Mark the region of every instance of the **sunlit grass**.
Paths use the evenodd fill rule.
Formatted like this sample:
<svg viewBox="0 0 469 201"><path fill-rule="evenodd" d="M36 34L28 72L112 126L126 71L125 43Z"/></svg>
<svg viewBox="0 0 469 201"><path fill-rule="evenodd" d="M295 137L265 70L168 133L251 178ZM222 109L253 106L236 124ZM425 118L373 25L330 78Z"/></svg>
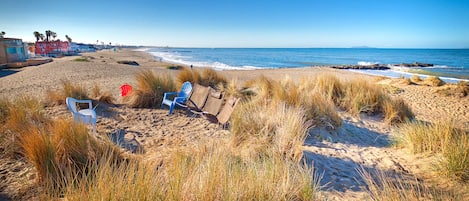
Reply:
<svg viewBox="0 0 469 201"><path fill-rule="evenodd" d="M129 105L132 107L143 108L151 108L160 107L163 97L165 92L172 92L176 91L176 87L171 75L169 74L158 74L158 75L148 69L147 71L142 71L136 75L136 79L137 85L133 88L132 92L127 100Z"/></svg>
<svg viewBox="0 0 469 201"><path fill-rule="evenodd" d="M171 200L299 200L313 200L318 194L318 181L312 178L312 169L300 164L275 157L268 156L260 158L246 160L233 155L230 149L222 144L216 145L211 144L184 150L174 151L158 168L144 163L132 163L120 165L110 162L102 162L96 165L89 174L96 175L92 177L87 176L76 180L75 185L67 185L67 191L63 194L69 200Z"/></svg>
<svg viewBox="0 0 469 201"><path fill-rule="evenodd" d="M416 178L405 178L399 175L392 175L388 172L382 170L368 171L362 168L358 170L360 175L367 185L367 191L371 200L382 201L395 201L406 200L410 201L431 200L460 200L464 197L454 192L447 192L440 189L427 187Z"/></svg>
<svg viewBox="0 0 469 201"><path fill-rule="evenodd" d="M87 90L85 86L82 85L77 83L73 83L69 80L63 80L61 81L62 85L62 88L58 90L55 91L51 90L47 91L47 96L48 102L58 105L62 105L65 104L65 101L67 97L71 97L77 99L89 99L89 95Z"/></svg>
<svg viewBox="0 0 469 201"><path fill-rule="evenodd" d="M448 177L454 177L464 181L469 181L469 144L468 131L456 128L453 121L439 122L433 124L416 121L401 124L397 132L398 136L397 139L399 145L409 148L414 153L418 153L435 154L441 157L439 161L436 165L439 173Z"/></svg>

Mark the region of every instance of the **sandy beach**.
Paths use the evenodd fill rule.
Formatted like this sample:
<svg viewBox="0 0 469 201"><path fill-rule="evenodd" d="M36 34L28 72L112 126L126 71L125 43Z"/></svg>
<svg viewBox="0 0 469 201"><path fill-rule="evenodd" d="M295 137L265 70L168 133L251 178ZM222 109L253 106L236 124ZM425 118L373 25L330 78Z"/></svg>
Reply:
<svg viewBox="0 0 469 201"><path fill-rule="evenodd" d="M143 70L151 70L157 73L168 73L175 76L179 71L166 69L170 64L154 60L152 56L146 53L127 49L121 49L116 52L105 50L94 53L84 53L80 56L56 58L50 63L18 69L4 69L0 71L0 98L12 99L24 95L33 96L45 101L47 90L59 90L62 80L68 80L75 84L84 86L91 89L95 83L104 91L110 92L116 100L117 105L103 105L97 108L98 121L97 125L98 135L108 135L120 142L121 147L130 154L134 154L149 162L165 156L166 151L179 146L188 146L206 141L226 139L231 133L205 119L191 116L180 110L173 115L168 115L168 109L134 109L121 105L120 86L126 83L136 85L135 75ZM309 134L303 146L303 152L308 164L314 165L315 172L322 175L321 186L321 196L328 200L360 200L367 199L366 185L356 170L363 167L369 171L382 170L389 174L408 178L417 178L424 181L435 182L435 177L429 170L429 158L410 154L408 150L393 148L391 139L395 128L385 123L380 118L366 116L356 117L340 110L339 115L343 119L342 127L332 131L320 128L309 129ZM469 97L445 96L435 92L442 87L403 84L399 79L380 79L376 77L344 70L340 70L323 67L256 70L229 70L219 72L230 80L237 79L240 86L246 81L254 79L262 75L275 80L281 80L287 76L295 81L324 74L332 74L343 80L361 79L380 84L385 88L392 89L391 96L402 98L411 108L418 120L434 122L444 119L453 119L460 128L469 129ZM28 163L9 159L0 161L0 200L10 198L27 198L37 190L31 188L35 178L34 168ZM45 107L47 115L56 118L73 118L65 105ZM451 189L457 184L450 181L443 181L437 184L442 189ZM130 60L138 62L140 66L134 66L116 63L122 60ZM468 187L459 188L462 198L468 198ZM78 62L73 60L82 57L90 58L88 62Z"/></svg>

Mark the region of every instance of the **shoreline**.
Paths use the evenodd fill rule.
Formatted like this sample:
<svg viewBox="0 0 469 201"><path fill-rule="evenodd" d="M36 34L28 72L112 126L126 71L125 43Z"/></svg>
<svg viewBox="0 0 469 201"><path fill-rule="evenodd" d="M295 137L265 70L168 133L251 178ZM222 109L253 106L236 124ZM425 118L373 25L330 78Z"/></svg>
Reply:
<svg viewBox="0 0 469 201"><path fill-rule="evenodd" d="M222 71L239 70L259 70L268 69L272 70L277 69L312 68L320 67L318 68L331 68L343 70L348 70L359 73L375 76L384 76L390 78L401 78L399 77L409 78L415 75L424 78L431 76L436 76L448 83L456 83L460 81L469 82L469 76L464 75L460 76L454 74L441 72L436 72L430 71L424 68L434 68L439 66L437 65L417 62L413 63L389 64L373 64L367 65L357 64L336 65L330 64L306 66L284 67L266 67L248 66L236 67L217 62L211 65L207 62L202 62L207 64L205 65L194 65L187 61L179 61L175 59L168 59L161 55L157 55L148 51L152 48L141 48L132 50L137 51L144 52L154 57L155 61L159 61L165 63L169 63L175 65L179 65L189 67L192 65L199 68L211 68ZM423 66L411 66L419 64ZM286 48L289 49L298 49L296 48ZM378 66L380 68L372 67L374 66ZM242 50L246 48L238 48ZM232 49L231 47L226 49Z"/></svg>

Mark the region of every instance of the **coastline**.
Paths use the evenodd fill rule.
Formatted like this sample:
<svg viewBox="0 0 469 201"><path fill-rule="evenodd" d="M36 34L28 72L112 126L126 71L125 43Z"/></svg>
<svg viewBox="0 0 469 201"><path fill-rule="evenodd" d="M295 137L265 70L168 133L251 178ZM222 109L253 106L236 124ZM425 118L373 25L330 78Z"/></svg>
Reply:
<svg viewBox="0 0 469 201"><path fill-rule="evenodd" d="M430 57L426 54L437 54L439 50L443 54L449 54L443 49L372 49L342 48L141 48L137 51L144 51L154 56L157 60L161 60L178 65L187 66L206 67L213 68L217 70L248 70L271 69L301 68L318 67L330 67L342 69L360 69L355 71L361 73L395 78L404 77L408 78L414 75L422 77L435 76L440 78L449 83L456 83L459 81L469 81L469 72L463 67L453 67L456 66L465 66L469 65L465 62L455 62L464 52L456 52L458 56L453 55L445 60L441 60ZM414 61L410 60L407 54L412 54ZM429 61L433 63L422 63L418 61ZM447 50L450 51L466 51L464 50ZM374 69L373 71L363 70L364 69ZM361 58L364 60L358 60L355 58Z"/></svg>
<svg viewBox="0 0 469 201"><path fill-rule="evenodd" d="M427 179L433 177L426 172L421 158L408 155L405 150L400 150L387 146L386 139L393 135L393 128L376 119L378 117L356 117L340 112L344 126L335 133L331 131L320 132L326 139L311 137L307 138L303 146L303 150L308 160L313 161L315 169L325 175L321 182L324 186L322 194L329 199L361 200L366 194L366 188L361 180L355 181L356 169L363 165ZM175 78L179 71L167 69L174 64L156 61L151 54L127 49L123 49L116 52L105 50L76 56L59 58L50 63L18 69L7 69L13 73L0 77L0 98L12 99L22 95L31 95L45 100L47 91L60 89L62 80L70 80L74 84L83 86L91 90L94 84L98 84L102 91L108 91L116 99L116 103L121 103L120 91L119 87L123 84L136 85L135 75L143 70L150 70L158 74L170 74ZM126 137L136 141L146 152L140 156L147 161L156 160L168 150L177 146L191 146L204 140L222 139L230 134L229 131L220 129L217 125L210 123L202 118L190 118L182 111L170 116L167 109L136 109L125 107L117 107L98 111L98 130L102 135L122 130L127 131ZM315 79L318 75L331 74L342 80L360 79L372 83L377 83L389 91L392 97L401 98L408 104L416 115L416 119L429 122L437 122L442 119L452 119L462 128L469 129L469 97L444 96L435 92L445 87L436 87L403 84L401 79L386 79L378 80L378 77L356 72L322 67L243 70L226 70L219 72L229 80L236 79L240 88L244 82L264 76L276 80L289 79L297 83L304 79ZM24 188L14 183L19 177L28 181L30 174L16 173L12 171L6 176L9 186L2 188L11 191ZM47 115L57 118L72 118L68 110L64 105L45 108ZM122 60L136 61L140 66L133 66L116 63ZM88 62L73 61L81 57L89 58ZM0 167L3 168L9 165L0 161Z"/></svg>

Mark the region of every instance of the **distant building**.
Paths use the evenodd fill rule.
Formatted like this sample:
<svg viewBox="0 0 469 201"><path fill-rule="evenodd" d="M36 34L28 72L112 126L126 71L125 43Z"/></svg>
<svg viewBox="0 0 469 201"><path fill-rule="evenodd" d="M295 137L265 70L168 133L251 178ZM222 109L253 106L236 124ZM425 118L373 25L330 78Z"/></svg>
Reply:
<svg viewBox="0 0 469 201"><path fill-rule="evenodd" d="M69 42L63 41L39 41L35 43L35 54L38 55L48 56L55 57L68 53L70 49L70 45Z"/></svg>
<svg viewBox="0 0 469 201"><path fill-rule="evenodd" d="M26 61L28 57L27 48L27 46L25 50L25 45L21 39L11 38L0 38L0 66L2 66L9 63L22 62Z"/></svg>
<svg viewBox="0 0 469 201"><path fill-rule="evenodd" d="M76 43L72 42L70 46L70 51L78 53L81 52L96 52L97 49L93 46L95 45L87 44Z"/></svg>

